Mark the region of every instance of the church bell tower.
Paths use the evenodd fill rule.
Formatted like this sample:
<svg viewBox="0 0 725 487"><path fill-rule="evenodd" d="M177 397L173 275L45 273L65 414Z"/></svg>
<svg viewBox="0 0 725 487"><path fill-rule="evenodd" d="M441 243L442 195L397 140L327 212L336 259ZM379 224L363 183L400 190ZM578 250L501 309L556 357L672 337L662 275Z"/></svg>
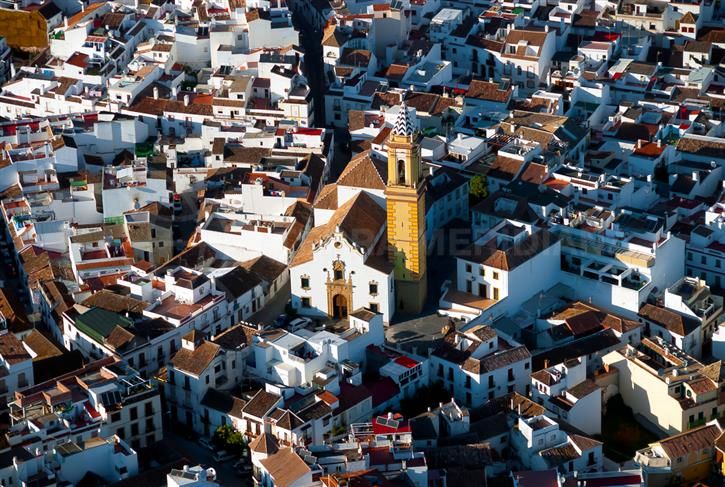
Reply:
<svg viewBox="0 0 725 487"><path fill-rule="evenodd" d="M425 221L425 184L420 165L420 151L419 136L415 131L406 105L403 101L388 142L388 178L385 191L387 210L388 257L394 268L396 291L396 311L408 313L417 313L421 311L427 296L426 230Z"/></svg>

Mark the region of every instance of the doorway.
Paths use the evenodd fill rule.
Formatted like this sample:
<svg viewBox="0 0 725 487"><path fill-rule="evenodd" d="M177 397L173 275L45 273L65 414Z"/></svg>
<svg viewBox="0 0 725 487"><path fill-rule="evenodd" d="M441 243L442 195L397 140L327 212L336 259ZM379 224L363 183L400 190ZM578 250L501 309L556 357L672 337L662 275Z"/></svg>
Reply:
<svg viewBox="0 0 725 487"><path fill-rule="evenodd" d="M347 300L345 296L341 294L338 294L333 297L333 317L337 319L342 319L347 317L348 313L348 305Z"/></svg>

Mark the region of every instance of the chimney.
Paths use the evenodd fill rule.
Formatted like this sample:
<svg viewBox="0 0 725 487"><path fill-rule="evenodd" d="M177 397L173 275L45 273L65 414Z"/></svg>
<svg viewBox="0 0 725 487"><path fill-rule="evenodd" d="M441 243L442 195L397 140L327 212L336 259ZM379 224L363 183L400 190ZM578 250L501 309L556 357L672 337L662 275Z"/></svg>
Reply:
<svg viewBox="0 0 725 487"><path fill-rule="evenodd" d="M154 99L158 99L159 97L159 90L157 86L154 86L153 89L153 95Z"/></svg>
<svg viewBox="0 0 725 487"><path fill-rule="evenodd" d="M662 147L662 143L661 139L658 139L657 142L657 147L660 148Z"/></svg>
<svg viewBox="0 0 725 487"><path fill-rule="evenodd" d="M549 26L547 23L545 26L545 32L547 32L548 34L549 30Z"/></svg>
<svg viewBox="0 0 725 487"><path fill-rule="evenodd" d="M699 172L697 171L692 171L692 180L697 182L698 180L699 182Z"/></svg>
<svg viewBox="0 0 725 487"><path fill-rule="evenodd" d="M187 106L188 108L190 101L190 96L187 94L185 94L184 97L184 106Z"/></svg>
<svg viewBox="0 0 725 487"><path fill-rule="evenodd" d="M550 363L549 359L545 359L544 362L544 368L548 368Z"/></svg>

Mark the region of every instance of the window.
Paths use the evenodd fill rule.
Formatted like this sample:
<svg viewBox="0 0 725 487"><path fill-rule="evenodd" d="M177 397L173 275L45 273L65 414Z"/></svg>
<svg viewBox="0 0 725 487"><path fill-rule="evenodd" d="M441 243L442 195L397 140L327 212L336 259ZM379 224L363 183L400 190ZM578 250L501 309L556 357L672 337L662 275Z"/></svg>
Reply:
<svg viewBox="0 0 725 487"><path fill-rule="evenodd" d="M310 288L310 284L309 277L306 277L304 276L300 278L301 284L302 289L308 289Z"/></svg>
<svg viewBox="0 0 725 487"><path fill-rule="evenodd" d="M465 271L470 273L472 270L471 264L466 264L465 267Z"/></svg>
<svg viewBox="0 0 725 487"><path fill-rule="evenodd" d="M137 436L139 433L139 428L138 423L133 423L131 426L131 435L133 436Z"/></svg>
<svg viewBox="0 0 725 487"><path fill-rule="evenodd" d="M497 288L493 288L493 299L495 300L499 300L499 289Z"/></svg>
<svg viewBox="0 0 725 487"><path fill-rule="evenodd" d="M493 387L495 386L494 379L493 375L489 375L488 378L488 388Z"/></svg>
<svg viewBox="0 0 725 487"><path fill-rule="evenodd" d="M148 401L150 402L145 403L145 410L144 412L145 416L152 416L153 414L153 406L152 402Z"/></svg>
<svg viewBox="0 0 725 487"><path fill-rule="evenodd" d="M493 278L494 280L498 280L499 278L499 273L497 272L493 272Z"/></svg>
<svg viewBox="0 0 725 487"><path fill-rule="evenodd" d="M344 279L344 271L340 269L335 269L334 272L334 280L340 280Z"/></svg>
<svg viewBox="0 0 725 487"><path fill-rule="evenodd" d="M373 282L369 283L369 294L372 295L377 295L378 293L378 284Z"/></svg>
<svg viewBox="0 0 725 487"><path fill-rule="evenodd" d="M707 264L707 260L706 256L702 255L704 256L701 256L701 264L705 265Z"/></svg>
<svg viewBox="0 0 725 487"><path fill-rule="evenodd" d="M119 412L115 412L111 414L111 418L110 419L111 423L117 422L120 421L121 417L121 413Z"/></svg>
<svg viewBox="0 0 725 487"><path fill-rule="evenodd" d="M466 395L466 404L470 406L471 404L472 406L472 397L470 392L467 392Z"/></svg>
<svg viewBox="0 0 725 487"><path fill-rule="evenodd" d="M370 311L377 313L379 312L379 307L378 303L369 303L369 307Z"/></svg>
<svg viewBox="0 0 725 487"><path fill-rule="evenodd" d="M687 259L688 261L692 261L693 260L693 256L692 252L688 252L687 255Z"/></svg>
<svg viewBox="0 0 725 487"><path fill-rule="evenodd" d="M483 267L482 266L479 270L479 275L483 277L485 277L485 268Z"/></svg>
<svg viewBox="0 0 725 487"><path fill-rule="evenodd" d="M138 411L136 407L134 406L135 407L131 407L129 411L130 415L130 418L132 421L138 419Z"/></svg>
<svg viewBox="0 0 725 487"><path fill-rule="evenodd" d="M302 299L301 297L301 304L303 308L310 308L311 306L311 298L307 297L303 297Z"/></svg>

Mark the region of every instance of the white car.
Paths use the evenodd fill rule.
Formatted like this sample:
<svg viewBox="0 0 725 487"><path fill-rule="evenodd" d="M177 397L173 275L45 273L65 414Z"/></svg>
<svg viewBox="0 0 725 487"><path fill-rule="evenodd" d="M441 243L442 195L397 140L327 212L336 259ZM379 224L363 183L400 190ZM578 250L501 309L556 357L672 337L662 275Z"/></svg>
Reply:
<svg viewBox="0 0 725 487"><path fill-rule="evenodd" d="M308 318L301 317L293 320L288 324L287 329L290 332L294 332L304 328L308 328L312 324L312 320Z"/></svg>
<svg viewBox="0 0 725 487"><path fill-rule="evenodd" d="M220 450L216 452L215 452L213 456L213 460L216 462L227 462L237 457L234 454L227 452L224 450Z"/></svg>

